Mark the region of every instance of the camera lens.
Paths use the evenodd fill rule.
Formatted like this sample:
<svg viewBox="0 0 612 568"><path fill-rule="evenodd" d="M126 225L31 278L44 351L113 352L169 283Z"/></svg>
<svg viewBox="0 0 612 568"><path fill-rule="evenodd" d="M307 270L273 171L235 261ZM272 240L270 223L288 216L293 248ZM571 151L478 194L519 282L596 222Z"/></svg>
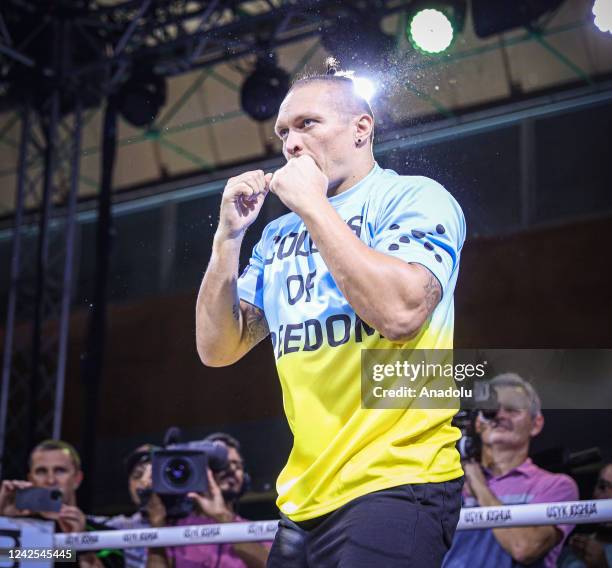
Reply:
<svg viewBox="0 0 612 568"><path fill-rule="evenodd" d="M52 490L51 489L50 497L52 500L56 500L57 501L61 500L63 495L61 491L62 490L56 489Z"/></svg>
<svg viewBox="0 0 612 568"><path fill-rule="evenodd" d="M495 419L499 409L498 408L494 408L492 409L485 409L481 410L482 417L486 420L491 420Z"/></svg>
<svg viewBox="0 0 612 568"><path fill-rule="evenodd" d="M192 469L190 463L183 458L175 458L170 460L169 460L164 469L164 475L166 479L171 485L178 486L183 486L187 484L192 475Z"/></svg>

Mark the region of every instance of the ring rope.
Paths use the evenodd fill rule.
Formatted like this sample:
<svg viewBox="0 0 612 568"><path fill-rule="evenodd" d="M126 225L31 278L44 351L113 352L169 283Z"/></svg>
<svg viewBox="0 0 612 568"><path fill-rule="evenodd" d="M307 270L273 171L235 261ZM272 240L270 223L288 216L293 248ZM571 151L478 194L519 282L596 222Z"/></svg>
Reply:
<svg viewBox="0 0 612 568"><path fill-rule="evenodd" d="M96 531L77 533L55 533L54 538L55 549L94 550L105 548L160 547L196 544L213 544L264 541L273 540L277 528L278 520L243 522L140 529ZM469 530L507 527L612 522L612 499L601 500L579 501L486 507L465 508L461 510L457 530Z"/></svg>

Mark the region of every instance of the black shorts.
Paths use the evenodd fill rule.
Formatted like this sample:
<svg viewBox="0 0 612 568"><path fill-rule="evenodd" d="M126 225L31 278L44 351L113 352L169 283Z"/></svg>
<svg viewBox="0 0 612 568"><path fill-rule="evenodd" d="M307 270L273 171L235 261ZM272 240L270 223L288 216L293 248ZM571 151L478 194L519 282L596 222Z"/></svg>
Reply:
<svg viewBox="0 0 612 568"><path fill-rule="evenodd" d="M462 477L455 480L439 483L409 484L375 492L359 497L327 515L299 523L293 522L282 514L278 529L267 564L268 568L432 568L439 567L452 542L459 517L463 481Z"/></svg>

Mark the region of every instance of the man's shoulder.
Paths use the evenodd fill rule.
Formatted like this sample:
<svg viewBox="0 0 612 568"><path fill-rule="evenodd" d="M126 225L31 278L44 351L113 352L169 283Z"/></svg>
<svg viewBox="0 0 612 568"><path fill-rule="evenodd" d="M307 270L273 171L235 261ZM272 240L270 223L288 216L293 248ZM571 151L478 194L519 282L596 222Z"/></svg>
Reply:
<svg viewBox="0 0 612 568"><path fill-rule="evenodd" d="M416 192L425 191L446 191L443 185L439 182L429 177L421 175L400 174L394 170L381 168L377 177L372 180L377 185L382 183L392 189L397 189L412 190Z"/></svg>
<svg viewBox="0 0 612 568"><path fill-rule="evenodd" d="M577 484L573 478L566 474L552 472L533 464L532 467L533 469L532 476L535 481L535 487L538 492L544 492L548 494L552 492L559 492L569 496L575 495L577 499L579 494Z"/></svg>
<svg viewBox="0 0 612 568"><path fill-rule="evenodd" d="M447 201L460 209L459 205L451 192L439 182L429 177L420 175L401 175L392 170L382 170L380 175L375 183L377 189L376 194L383 202L396 202L401 199L402 201L423 203L428 202L439 204L443 201Z"/></svg>

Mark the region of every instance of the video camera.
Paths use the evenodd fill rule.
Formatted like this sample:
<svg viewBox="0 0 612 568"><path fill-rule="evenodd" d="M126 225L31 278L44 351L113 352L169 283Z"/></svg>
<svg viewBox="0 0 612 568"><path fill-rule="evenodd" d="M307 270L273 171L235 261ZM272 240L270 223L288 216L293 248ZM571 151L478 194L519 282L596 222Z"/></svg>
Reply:
<svg viewBox="0 0 612 568"><path fill-rule="evenodd" d="M203 440L184 443L178 443L180 436L180 429L173 427L167 431L164 440L164 448L151 451L152 486L150 490L139 490L142 504L141 508L145 508L152 492L159 495L166 508L166 515L170 518L179 518L189 515L193 510L194 506L193 501L185 496L190 492L200 493L208 491L208 481L207 472L209 468L214 472L222 471L228 467L228 451L225 444Z"/></svg>
<svg viewBox="0 0 612 568"><path fill-rule="evenodd" d="M225 445L207 441L194 441L186 443L169 445L164 449L155 451L152 456L152 469L153 491L161 495L183 495L189 492L204 492L208 490L207 468L215 472L228 468L228 452Z"/></svg>
<svg viewBox="0 0 612 568"><path fill-rule="evenodd" d="M479 415L483 420L488 421L494 420L499 409L499 405L495 389L485 389L486 395L479 399L481 408L474 408L462 409L458 411L453 420L453 424L460 429L462 435L457 444L457 448L460 454L462 461L475 461L480 462L482 451L482 442L480 436L476 431L475 424Z"/></svg>

